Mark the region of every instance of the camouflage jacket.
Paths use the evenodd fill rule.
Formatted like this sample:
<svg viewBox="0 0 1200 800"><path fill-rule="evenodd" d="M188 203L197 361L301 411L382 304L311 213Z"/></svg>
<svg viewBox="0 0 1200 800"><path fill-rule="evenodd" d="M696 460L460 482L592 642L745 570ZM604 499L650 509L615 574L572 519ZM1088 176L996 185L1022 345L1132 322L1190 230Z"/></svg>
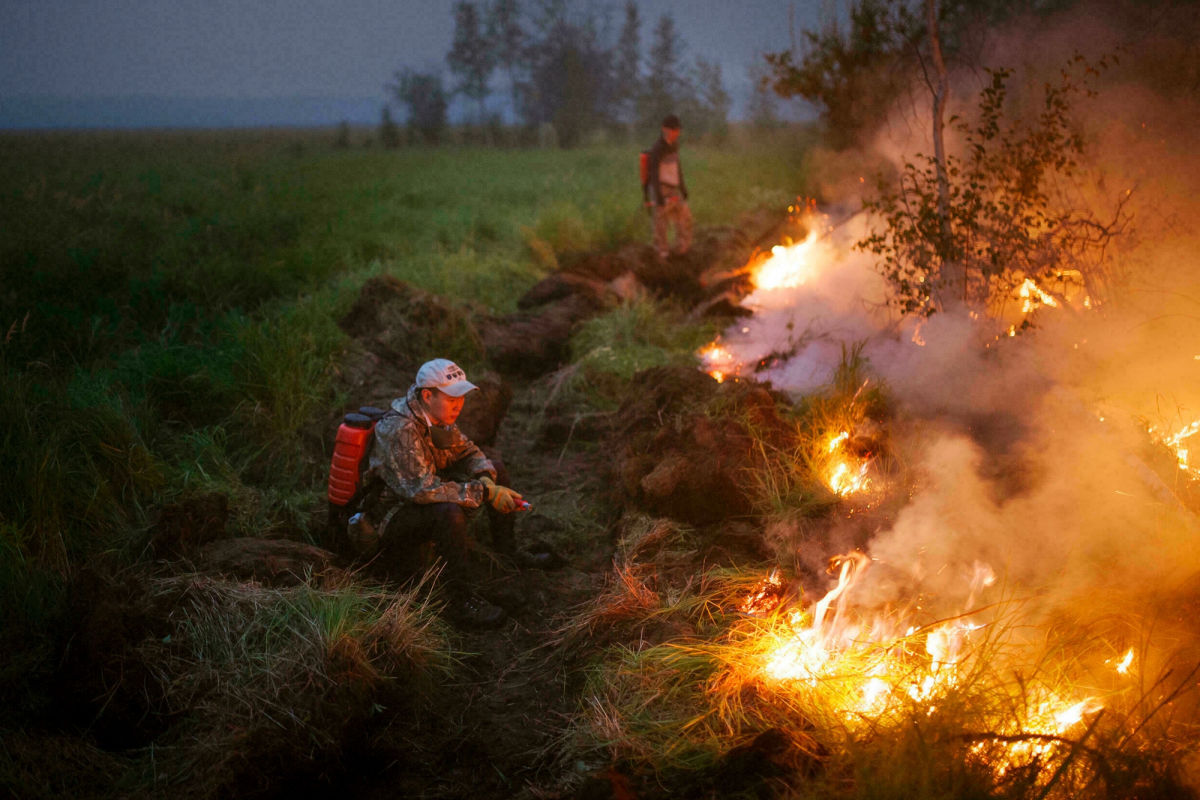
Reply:
<svg viewBox="0 0 1200 800"><path fill-rule="evenodd" d="M486 488L476 477L485 474L494 479L497 473L492 462L454 424L447 428L448 446L439 448L434 445L425 411L415 391L411 388L406 397L393 400L390 411L376 424L367 478L378 478L386 485L379 499L385 504L451 502L471 509L480 506L486 498Z"/></svg>

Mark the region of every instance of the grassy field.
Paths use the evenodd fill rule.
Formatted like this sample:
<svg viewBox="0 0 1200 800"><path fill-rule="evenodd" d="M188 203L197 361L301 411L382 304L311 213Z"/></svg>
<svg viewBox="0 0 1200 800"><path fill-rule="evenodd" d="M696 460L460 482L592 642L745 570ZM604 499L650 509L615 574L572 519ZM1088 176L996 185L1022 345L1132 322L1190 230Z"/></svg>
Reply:
<svg viewBox="0 0 1200 800"><path fill-rule="evenodd" d="M298 134L247 133L103 134L7 136L0 160L0 213L7 222L0 248L4 274L0 319L6 333L2 354L6 473L12 477L0 500L6 548L62 569L97 530L126 534L148 506L188 484L207 462L234 477L245 472L244 453L229 452L233 440L283 468L265 489L313 494L312 475L288 475L298 458L288 442L330 397L326 371L343 340L334 324L366 277L384 272L440 294L503 312L566 251L602 248L645 236L633 147L572 151L428 150L337 150ZM698 225L722 222L759 203L784 203L798 184L799 151L694 147L686 154ZM254 407L271 409L268 419L247 420Z"/></svg>
<svg viewBox="0 0 1200 800"><path fill-rule="evenodd" d="M647 238L647 219L640 203L635 145L576 150L336 149L322 133L262 132L7 134L0 149L0 335L0 612L7 621L0 639L8 658L0 673L0 695L19 713L35 713L45 705L40 688L66 629L67 587L81 566L101 554L121 565L145 562L149 528L164 505L194 493L213 493L229 501L231 534L316 538L309 527L322 503L327 455L322 420L338 405L332 370L348 340L336 325L368 277L386 273L456 301L503 313L567 252L602 249ZM725 224L753 207L783 207L803 186L803 135L757 147L686 145L685 156L697 225Z"/></svg>
<svg viewBox="0 0 1200 800"><path fill-rule="evenodd" d="M0 330L0 648L0 703L0 787L31 797L241 796L252 786L272 797L343 782L374 766L363 793L455 798L484 781L494 797L618 796L631 778L648 797L1001 798L1188 796L1182 771L1195 749L1195 661L1168 663L1137 687L1113 675L1116 614L1087 626L1049 626L1031 662L1017 603L997 603L996 623L954 671L938 671L930 644L958 629L910 629L893 641L829 660L820 680L762 680L766 656L800 642L801 620L788 611L746 612L743 604L768 581L762 564L707 559L714 541L773 540L782 566L808 538L843 522L827 479L833 434L888 415L886 386L864 390L867 363L850 347L828 391L783 403L749 380L647 406L645 424L624 445L709 440L737 428L755 455L736 473L753 501L744 516L697 527L630 509L602 516L602 460L618 460L618 441L588 441L571 450L575 422L619 408L647 366L696 379L688 360L710 332L672 306L642 296L586 321L571 335L569 367L518 389L507 425L520 456L541 510L586 544L562 572L520 571L528 618L484 640L447 629L428 584L401 591L337 569L280 587L155 559L152 533L163 512L192 498L229 510L221 534L319 542L332 410L345 406L336 374L352 343L338 325L368 279L387 274L434 293L464 314L512 312L522 294L570 253L602 251L648 238L633 144L575 150L335 149L329 136L302 132L5 135L0 151ZM696 224L722 226L757 208L778 210L807 188L807 133L754 145L685 146ZM1050 715L1063 692L1103 696L1105 709L1071 732ZM543 440L539 424L553 403L567 408L565 440ZM79 633L108 626L127 650L111 655ZM900 689L864 705L864 679L882 674ZM89 683L57 686L90 646ZM475 763L464 741L505 759ZM114 709L138 712L125 735ZM689 450L697 464L719 450Z"/></svg>

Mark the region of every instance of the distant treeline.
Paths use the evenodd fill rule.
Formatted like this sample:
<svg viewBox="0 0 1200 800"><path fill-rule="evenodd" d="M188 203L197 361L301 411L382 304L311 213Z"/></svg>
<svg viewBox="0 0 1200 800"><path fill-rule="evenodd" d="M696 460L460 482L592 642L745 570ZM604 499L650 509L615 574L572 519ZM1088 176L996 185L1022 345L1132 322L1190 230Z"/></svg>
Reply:
<svg viewBox="0 0 1200 800"><path fill-rule="evenodd" d="M646 36L638 3L628 0L619 14L613 6L562 0L485 0L454 3L454 38L446 57L450 82L439 72L402 68L388 85L389 103L381 110L380 139L388 147L408 143L438 143L445 140L449 124L447 112L451 98L462 98L470 110L463 126L474 140L486 143L538 143L571 147L585 142L592 134L625 135L656 130L665 113L680 114L691 136L725 136L732 99L724 87L720 64L701 57L689 62L683 59L684 44L669 13L660 17ZM508 116L495 110L488 101L500 90ZM407 123L402 130L393 116L393 102Z"/></svg>

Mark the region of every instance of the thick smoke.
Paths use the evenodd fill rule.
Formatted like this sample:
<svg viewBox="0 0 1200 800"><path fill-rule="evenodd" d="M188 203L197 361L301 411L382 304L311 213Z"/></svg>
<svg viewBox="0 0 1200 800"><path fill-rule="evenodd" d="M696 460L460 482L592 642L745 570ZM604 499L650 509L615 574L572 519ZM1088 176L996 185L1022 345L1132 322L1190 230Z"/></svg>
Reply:
<svg viewBox="0 0 1200 800"><path fill-rule="evenodd" d="M872 602L901 603L917 595L937 597L948 614L967 599L977 564L987 563L1008 596L1037 599L1040 609L1078 608L1101 598L1171 592L1200 571L1200 524L1180 500L1187 476L1173 474L1148 427L1170 434L1200 417L1200 239L1196 234L1200 165L1192 146L1197 119L1193 74L1190 94L1164 80L1155 58L1185 47L1166 27L1129 29L1086 9L1048 24L1021 26L1013 36L993 36L984 62L1016 69L1013 87L1037 87L1077 50L1093 59L1123 47L1122 65L1103 74L1097 98L1080 104L1092 160L1066 190L1104 219L1121 202L1133 223L1111 252L1112 266L1102 282L1102 306L1090 309L1040 309L1032 332L1009 338L998 322L937 314L918 328L880 312L884 288L868 256L850 248L870 221L857 217L824 238L817 267L803 286L751 296L757 315L728 332L726 344L744 364L768 363L759 376L800 395L829 382L847 344L864 341L870 372L886 383L898 406L892 437L918 482L910 501L867 545L870 556L884 566L868 584ZM891 155L923 151L910 124L892 124L881 151ZM909 107L897 119L920 120L922 113ZM978 75L962 75L953 84L969 87Z"/></svg>
<svg viewBox="0 0 1200 800"><path fill-rule="evenodd" d="M745 298L742 304L756 313L726 333L725 346L742 365L758 365L759 377L787 390L800 393L811 392L828 382L832 367L840 361L844 344L871 339L894 325L885 309L886 287L864 254L851 252L853 242L863 234L861 215L837 223L826 220L817 223L818 238L804 249L802 283L792 287L757 291Z"/></svg>

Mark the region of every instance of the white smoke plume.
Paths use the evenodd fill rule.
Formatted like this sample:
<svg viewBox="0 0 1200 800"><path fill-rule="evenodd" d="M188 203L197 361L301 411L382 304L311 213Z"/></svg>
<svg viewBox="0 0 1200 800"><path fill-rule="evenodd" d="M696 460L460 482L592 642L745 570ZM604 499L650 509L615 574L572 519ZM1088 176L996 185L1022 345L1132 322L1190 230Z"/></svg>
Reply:
<svg viewBox="0 0 1200 800"><path fill-rule="evenodd" d="M1093 169L1073 187L1079 201L1103 210L1122 197L1134 224L1115 252L1105 303L1094 309L1040 309L1035 331L1009 338L997 322L936 314L917 330L881 311L885 288L867 255L850 248L870 222L859 216L820 240L808 278L798 287L757 292L746 300L756 315L725 332L724 344L744 366L784 390L804 395L829 382L846 345L862 341L870 372L886 383L899 408L892 435L918 479L910 501L867 545L870 556L884 566L870 585L871 602L901 602L915 592L942 598L949 607L966 599L974 566L986 562L1009 593L1038 598L1048 610L1121 594L1169 593L1200 573L1200 523L1181 501L1189 477L1163 469L1149 426L1164 435L1200 418L1200 237L1195 233L1200 204L1200 158L1191 151L1198 111L1183 93L1166 101L1142 83L1154 54L1142 51L1144 58L1126 55L1127 80L1118 69L1106 76L1097 98L1084 106ZM1127 34L1089 9L1013 37L995 37L986 57L994 64L1020 68L1023 82L1036 86L1041 75L1058 69L1076 49L1092 56L1119 48ZM1136 47L1178 47L1167 30L1141 31ZM892 136L886 150L911 155L921 146ZM907 109L909 119L921 119L920 110ZM890 133L912 129L895 124Z"/></svg>

